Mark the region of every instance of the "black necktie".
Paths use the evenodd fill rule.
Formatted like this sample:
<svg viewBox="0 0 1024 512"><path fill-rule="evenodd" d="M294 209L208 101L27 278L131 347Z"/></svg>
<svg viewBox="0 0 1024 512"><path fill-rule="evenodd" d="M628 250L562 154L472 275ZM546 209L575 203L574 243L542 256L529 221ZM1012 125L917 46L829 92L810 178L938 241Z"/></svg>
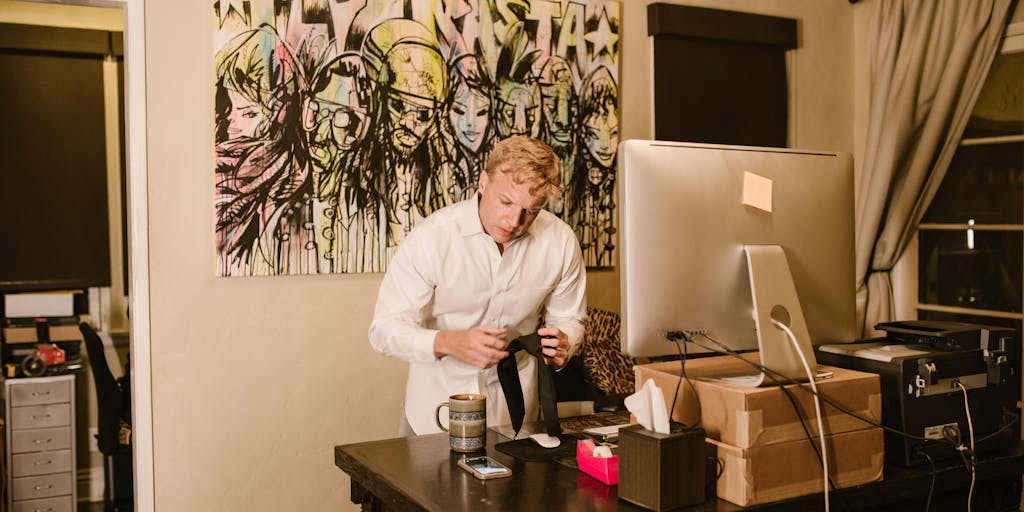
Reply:
<svg viewBox="0 0 1024 512"><path fill-rule="evenodd" d="M541 349L541 336L535 333L519 337L510 342L506 348L510 355L498 363L498 376L506 401L514 430L517 436L521 428L525 414L525 407L523 394L516 361L514 353L523 350L535 358L537 368L539 397L547 433L552 436L560 435L562 431L558 419L553 369L545 363Z"/></svg>

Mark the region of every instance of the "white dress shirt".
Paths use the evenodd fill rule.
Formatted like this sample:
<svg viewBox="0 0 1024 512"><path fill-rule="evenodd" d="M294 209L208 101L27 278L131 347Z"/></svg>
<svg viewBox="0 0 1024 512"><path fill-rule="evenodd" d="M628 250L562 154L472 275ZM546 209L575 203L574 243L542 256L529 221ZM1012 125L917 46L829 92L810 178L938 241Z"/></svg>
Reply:
<svg viewBox="0 0 1024 512"><path fill-rule="evenodd" d="M404 409L407 421L416 434L440 432L434 421L435 407L457 393L481 393L487 397L487 425L501 425L511 423L498 379L496 366L483 370L449 356L437 358L434 352L434 337L439 330L464 330L479 326L507 328L506 341L537 331L540 309L546 309L546 326L560 328L568 337L571 354L582 337L586 312L585 299L586 274L578 242L570 227L548 211L542 211L523 236L508 243L501 254L494 240L484 232L478 215L478 196L437 211L422 222L401 242L382 282L369 335L372 347L379 353L407 360L410 364ZM536 421L538 408L535 359L522 351L509 357L516 357L526 406L525 421ZM442 412L442 423L447 424L447 412Z"/></svg>

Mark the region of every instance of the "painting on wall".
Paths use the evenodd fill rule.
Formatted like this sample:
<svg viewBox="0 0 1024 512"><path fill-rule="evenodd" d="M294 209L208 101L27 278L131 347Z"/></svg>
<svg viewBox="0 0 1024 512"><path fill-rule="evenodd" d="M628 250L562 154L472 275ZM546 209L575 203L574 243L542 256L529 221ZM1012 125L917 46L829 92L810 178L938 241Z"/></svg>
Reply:
<svg viewBox="0 0 1024 512"><path fill-rule="evenodd" d="M596 0L221 0L213 2L215 103L215 215L218 276L382 272L398 244L417 223L435 210L475 195L478 178L492 145L507 136L525 134L545 140L561 158L563 198L547 207L576 230L588 267L612 266L615 254L615 175L618 138L620 4Z"/></svg>

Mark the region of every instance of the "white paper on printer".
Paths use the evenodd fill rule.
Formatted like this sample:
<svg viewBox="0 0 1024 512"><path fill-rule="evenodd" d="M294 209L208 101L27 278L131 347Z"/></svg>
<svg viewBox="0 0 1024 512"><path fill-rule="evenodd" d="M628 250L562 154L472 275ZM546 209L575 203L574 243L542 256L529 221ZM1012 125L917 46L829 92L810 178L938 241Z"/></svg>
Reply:
<svg viewBox="0 0 1024 512"><path fill-rule="evenodd" d="M669 434L669 421L663 391L654 383L653 379L647 379L642 388L625 399L625 406L637 419L644 428L663 434Z"/></svg>

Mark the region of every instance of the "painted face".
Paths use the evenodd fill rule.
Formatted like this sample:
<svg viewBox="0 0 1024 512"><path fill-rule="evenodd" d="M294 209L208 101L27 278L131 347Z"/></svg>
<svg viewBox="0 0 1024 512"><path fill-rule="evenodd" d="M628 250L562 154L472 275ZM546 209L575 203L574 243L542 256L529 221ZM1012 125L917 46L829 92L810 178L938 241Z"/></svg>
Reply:
<svg viewBox="0 0 1024 512"><path fill-rule="evenodd" d="M330 116L332 138L337 146L342 149L349 149L353 147L361 141L367 130L366 112L342 106L339 106Z"/></svg>
<svg viewBox="0 0 1024 512"><path fill-rule="evenodd" d="M550 75L545 77L546 83L542 89L542 108L551 143L556 146L565 146L569 144L571 137L571 128L573 120L572 87L571 73L567 65L563 62L558 62L545 69Z"/></svg>
<svg viewBox="0 0 1024 512"><path fill-rule="evenodd" d="M595 112L586 117L584 124L584 139L586 146L592 157L605 167L611 167L615 157L619 140L617 115L613 105L609 104L606 113Z"/></svg>
<svg viewBox="0 0 1024 512"><path fill-rule="evenodd" d="M367 133L369 124L369 100L362 81L360 64L355 57L345 57L339 60L331 74L330 81L311 104L317 122L326 127L319 129L330 133L330 139L339 149L348 150L360 143Z"/></svg>
<svg viewBox="0 0 1024 512"><path fill-rule="evenodd" d="M481 172L479 184L480 197L479 204L479 217L484 230L497 243L502 246L523 235L540 213L546 202L545 196L534 196L529 193L530 186L525 183L515 184L510 173L495 172L493 177L485 172Z"/></svg>
<svg viewBox="0 0 1024 512"><path fill-rule="evenodd" d="M499 86L498 97L498 109L496 117L496 127L502 138L514 135L523 135L536 136L537 121L537 98L532 87L527 84L512 82L505 82Z"/></svg>
<svg viewBox="0 0 1024 512"><path fill-rule="evenodd" d="M388 113L391 129L391 144L402 154L409 154L423 140L434 118L434 107L421 104L404 95L393 92L388 95Z"/></svg>
<svg viewBox="0 0 1024 512"><path fill-rule="evenodd" d="M480 148L485 137L489 122L490 98L480 91L472 88L464 81L459 81L449 113L449 120L459 143L471 152L477 152Z"/></svg>
<svg viewBox="0 0 1024 512"><path fill-rule="evenodd" d="M435 119L436 107L446 95L446 74L443 62L435 49L423 45L408 44L398 46L387 54L387 66L391 72L382 75L389 76L387 99L387 113L391 131L391 144L402 155L407 155L421 143Z"/></svg>
<svg viewBox="0 0 1024 512"><path fill-rule="evenodd" d="M258 103L230 88L226 88L231 102L231 110L228 116L228 127L227 131L229 140L252 139L256 136L257 130L260 125L265 119L263 111Z"/></svg>

